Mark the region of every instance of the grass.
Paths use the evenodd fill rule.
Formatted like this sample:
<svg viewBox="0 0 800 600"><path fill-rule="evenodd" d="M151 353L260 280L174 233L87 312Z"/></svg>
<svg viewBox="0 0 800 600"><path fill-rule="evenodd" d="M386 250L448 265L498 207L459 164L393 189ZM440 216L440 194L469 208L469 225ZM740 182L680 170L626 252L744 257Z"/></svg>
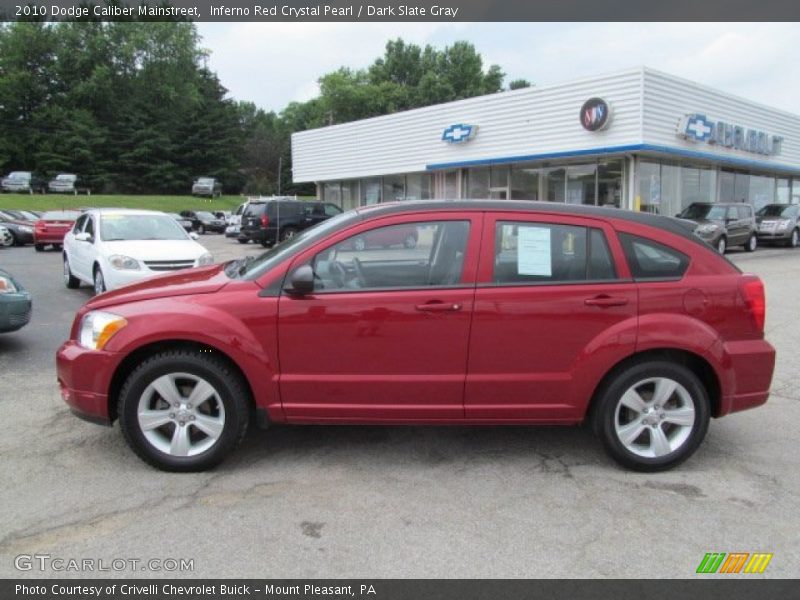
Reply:
<svg viewBox="0 0 800 600"><path fill-rule="evenodd" d="M0 199L0 209L24 209L41 211L93 207L106 207L159 210L166 212L179 212L183 210L224 210L233 211L245 200L244 196L228 195L213 199L193 197L189 195L177 196L142 195L84 195L48 194L44 195L34 194L1 194Z"/></svg>

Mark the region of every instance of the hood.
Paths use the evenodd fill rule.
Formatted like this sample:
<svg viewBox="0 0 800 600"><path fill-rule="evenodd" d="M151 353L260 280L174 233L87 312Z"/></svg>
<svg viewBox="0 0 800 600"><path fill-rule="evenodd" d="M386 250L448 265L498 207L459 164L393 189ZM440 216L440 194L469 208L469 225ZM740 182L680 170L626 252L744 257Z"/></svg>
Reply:
<svg viewBox="0 0 800 600"><path fill-rule="evenodd" d="M232 280L224 273L224 264L216 264L205 267L194 268L149 278L143 281L125 285L113 291L106 292L88 301L84 306L84 310L93 310L123 304L159 298L189 295L214 293Z"/></svg>
<svg viewBox="0 0 800 600"><path fill-rule="evenodd" d="M195 260L207 252L205 248L191 239L182 240L136 240L114 241L103 241L103 248L109 254L121 254L144 261L157 260Z"/></svg>
<svg viewBox="0 0 800 600"><path fill-rule="evenodd" d="M711 224L722 225L724 224L722 220L699 218L694 219L686 218L681 217L680 219L686 222L698 225Z"/></svg>

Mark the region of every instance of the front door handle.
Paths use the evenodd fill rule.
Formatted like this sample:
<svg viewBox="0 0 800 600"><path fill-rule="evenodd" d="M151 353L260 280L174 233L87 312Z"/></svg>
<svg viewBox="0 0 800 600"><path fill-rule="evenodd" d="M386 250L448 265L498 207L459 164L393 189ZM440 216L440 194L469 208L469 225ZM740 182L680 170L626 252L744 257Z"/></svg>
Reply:
<svg viewBox="0 0 800 600"><path fill-rule="evenodd" d="M606 307L623 306L628 303L628 299L623 297L615 297L604 295L602 295L587 299L584 301L585 305L590 306Z"/></svg>
<svg viewBox="0 0 800 600"><path fill-rule="evenodd" d="M416 305L416 310L424 312L445 312L460 311L463 306L459 303L452 303L433 302L429 303Z"/></svg>

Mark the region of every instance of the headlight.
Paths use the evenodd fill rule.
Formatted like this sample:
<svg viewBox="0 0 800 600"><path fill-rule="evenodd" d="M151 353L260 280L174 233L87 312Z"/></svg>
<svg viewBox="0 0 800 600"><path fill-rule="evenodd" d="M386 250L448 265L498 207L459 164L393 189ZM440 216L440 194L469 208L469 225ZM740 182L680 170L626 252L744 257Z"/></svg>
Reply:
<svg viewBox="0 0 800 600"><path fill-rule="evenodd" d="M19 230L26 233L32 233L33 231L33 227L27 226L21 225L23 226L19 226Z"/></svg>
<svg viewBox="0 0 800 600"><path fill-rule="evenodd" d="M8 278L0 275L0 294L12 293L16 293L18 291L16 287L12 281Z"/></svg>
<svg viewBox="0 0 800 600"><path fill-rule="evenodd" d="M715 232L719 227L718 225L711 223L709 224L704 224L697 227L696 231L697 233L706 234Z"/></svg>
<svg viewBox="0 0 800 600"><path fill-rule="evenodd" d="M787 219L782 219L778 221L777 225L777 229L780 230L784 230L788 228L791 223L791 220Z"/></svg>
<svg viewBox="0 0 800 600"><path fill-rule="evenodd" d="M197 266L204 266L208 265L213 264L214 260L212 254L206 253L198 258L197 262Z"/></svg>
<svg viewBox="0 0 800 600"><path fill-rule="evenodd" d="M122 255L110 255L108 260L112 267L118 270L136 270L140 269L139 263L136 259Z"/></svg>
<svg viewBox="0 0 800 600"><path fill-rule="evenodd" d="M111 313L100 311L92 311L83 316L81 323L78 341L80 345L86 348L94 350L101 350L111 338L114 334L127 325L127 321L122 317Z"/></svg>

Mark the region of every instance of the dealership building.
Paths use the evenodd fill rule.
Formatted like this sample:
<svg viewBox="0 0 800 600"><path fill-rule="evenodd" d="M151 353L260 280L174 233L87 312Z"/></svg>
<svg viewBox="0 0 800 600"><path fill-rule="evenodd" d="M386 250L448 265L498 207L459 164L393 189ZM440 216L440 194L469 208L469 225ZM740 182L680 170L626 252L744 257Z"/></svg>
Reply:
<svg viewBox="0 0 800 600"><path fill-rule="evenodd" d="M770 202L800 203L800 116L715 90L708 86L643 67L636 69L478 97L292 134L293 181L317 183L317 196L347 208L395 200L471 198L522 199L611 206L673 215L693 201L747 202L758 208Z"/></svg>

